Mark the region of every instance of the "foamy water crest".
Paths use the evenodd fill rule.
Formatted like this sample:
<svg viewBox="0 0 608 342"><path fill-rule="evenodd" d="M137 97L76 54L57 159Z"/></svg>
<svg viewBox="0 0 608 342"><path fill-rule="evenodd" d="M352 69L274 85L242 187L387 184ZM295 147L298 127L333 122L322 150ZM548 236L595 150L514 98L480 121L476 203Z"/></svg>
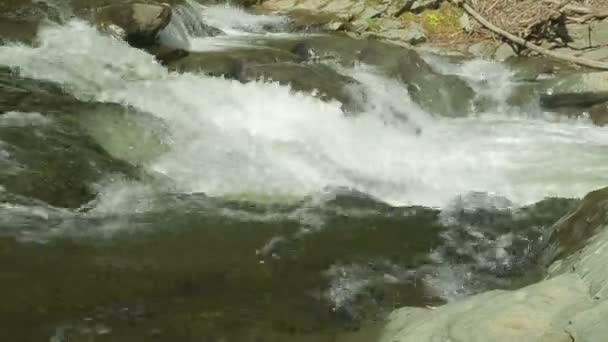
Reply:
<svg viewBox="0 0 608 342"><path fill-rule="evenodd" d="M266 196L305 196L329 187L353 188L393 204L414 204L441 207L456 196L475 191L505 196L517 204L530 203L548 196L579 196L606 183L608 179L608 135L601 129L584 122L551 122L493 114L457 119L441 118L423 111L410 100L404 86L367 70L357 69L348 72L362 84L365 101L362 113L345 117L338 102L323 102L306 93L299 93L275 83L255 82L245 83L193 74L169 74L148 55L103 35L81 22L71 22L65 26L44 28L40 35L40 47L13 45L0 47L0 63L18 68L23 75L62 83L78 96L131 105L164 120L169 128L169 150L147 167L168 176L182 192L202 192L216 196L259 194ZM232 26L264 25L246 15L238 14ZM232 9L217 8L210 13L221 19Z"/></svg>

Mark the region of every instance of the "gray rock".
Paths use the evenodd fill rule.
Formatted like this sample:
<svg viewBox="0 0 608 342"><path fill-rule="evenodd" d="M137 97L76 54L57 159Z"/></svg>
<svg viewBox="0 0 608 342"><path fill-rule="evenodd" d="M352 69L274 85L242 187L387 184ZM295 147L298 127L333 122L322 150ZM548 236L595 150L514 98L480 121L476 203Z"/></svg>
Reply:
<svg viewBox="0 0 608 342"><path fill-rule="evenodd" d="M473 111L473 101L475 94L471 87L467 85L465 81L454 75L442 75L433 73L418 75L408 83L408 89L412 98L431 114L452 117L462 117L467 115Z"/></svg>
<svg viewBox="0 0 608 342"><path fill-rule="evenodd" d="M544 265L548 266L552 263L572 256L583 248L591 238L602 232L607 221L605 215L598 215L598 213L605 213L608 208L608 188L604 188L590 193L585 196L577 208L561 219L547 231L547 246L543 252L542 260ZM549 274L558 274L557 270L551 271L550 269ZM568 270L561 268L562 272Z"/></svg>
<svg viewBox="0 0 608 342"><path fill-rule="evenodd" d="M326 29L332 31L339 31L344 29L346 25L346 23L341 21L332 21L325 26Z"/></svg>
<svg viewBox="0 0 608 342"><path fill-rule="evenodd" d="M263 43L272 48L289 51L308 61L332 60L346 66L351 66L358 61L361 53L365 50L372 49L376 51L385 51L378 54L378 60L385 60L384 55L390 53L387 51L408 51L390 44L383 43L370 39L355 39L342 35L317 35L295 40L269 40Z"/></svg>
<svg viewBox="0 0 608 342"><path fill-rule="evenodd" d="M586 92L582 93L569 93L547 94L542 94L540 97L540 103L542 107L548 109L571 108L588 108L608 101L608 92Z"/></svg>
<svg viewBox="0 0 608 342"><path fill-rule="evenodd" d="M545 262L554 261L548 271L548 277L555 277L570 272L578 274L589 286L591 296L603 299L608 299L608 272L606 272L606 260L608 260L608 218L606 214L608 210L608 187L588 194L583 200L579 207L561 220L551 229L548 247L543 256Z"/></svg>
<svg viewBox="0 0 608 342"><path fill-rule="evenodd" d="M608 102L606 102L592 107L589 111L589 116L593 123L599 126L603 126L608 125Z"/></svg>
<svg viewBox="0 0 608 342"><path fill-rule="evenodd" d="M266 10L287 13L298 11L303 11L313 15L329 15L327 14L337 15L345 19L351 19L358 16L365 11L368 6L365 2L361 1L343 0L304 0L300 1L292 0L267 0L262 3L261 7Z"/></svg>
<svg viewBox="0 0 608 342"><path fill-rule="evenodd" d="M492 54L492 53L496 48L484 41L477 43L468 46L468 53L475 57L482 58L489 58Z"/></svg>
<svg viewBox="0 0 608 342"><path fill-rule="evenodd" d="M454 117L460 117L465 116L472 111L475 93L465 81L454 75L442 75L434 71L414 50L394 47L388 48L382 45L371 45L360 53L360 60L368 64L377 65L391 77L396 77L406 84L411 98L424 109L435 115Z"/></svg>
<svg viewBox="0 0 608 342"><path fill-rule="evenodd" d="M268 64L295 61L299 61L304 58L297 55L283 50L271 48L244 48L224 51L196 52L191 52L186 56L177 59L169 60L166 64L170 71L185 72L201 72L211 76L222 76L233 79L241 79L243 68L248 65ZM307 48L303 47L301 49L305 50Z"/></svg>
<svg viewBox="0 0 608 342"><path fill-rule="evenodd" d="M560 342L595 342L604 341L608 333L606 322L608 315L608 272L606 268L608 257L608 187L589 193L579 205L548 230L545 239L547 245L540 258L541 265L551 265L544 280L516 291L490 291L431 310L418 308L405 308L394 311L389 318L380 342L423 342L440 341L463 342L487 341Z"/></svg>
<svg viewBox="0 0 608 342"><path fill-rule="evenodd" d="M411 12L416 13L420 13L425 10L430 9L434 9L439 8L442 2L442 0L416 0L412 5L410 9Z"/></svg>
<svg viewBox="0 0 608 342"><path fill-rule="evenodd" d="M156 47L153 49L147 49L147 53L148 52L154 55L156 59L161 65L166 66L176 63L179 60L188 56L191 53L182 49L177 49L165 47Z"/></svg>
<svg viewBox="0 0 608 342"><path fill-rule="evenodd" d="M564 330L569 318L581 311L590 308L592 304L587 287L576 274L566 274L559 277L532 285L516 291L490 291L467 299L442 306L432 310L416 308L405 308L392 312L380 342L425 342L440 341L463 342L485 342L489 341L502 342L520 341L525 342L571 342L570 336Z"/></svg>
<svg viewBox="0 0 608 342"><path fill-rule="evenodd" d="M17 42L23 42L32 44L35 40L40 21L29 21L18 19L0 17L0 46L2 43Z"/></svg>
<svg viewBox="0 0 608 342"><path fill-rule="evenodd" d="M131 45L136 47L140 47L152 45L156 43L160 31L169 24L171 17L172 11L169 5L162 3L135 3L114 4L98 8L95 15L95 19L99 27L125 40Z"/></svg>
<svg viewBox="0 0 608 342"><path fill-rule="evenodd" d="M588 24L570 24L566 25L568 35L571 41L567 45L578 50L592 47L604 45L608 42L608 22L604 21L599 21Z"/></svg>
<svg viewBox="0 0 608 342"><path fill-rule="evenodd" d="M392 41L403 42L412 45L417 45L423 43L427 41L427 37L423 30L419 27L415 27L411 29L392 29L382 30L378 32L365 32L362 37L372 37Z"/></svg>
<svg viewBox="0 0 608 342"><path fill-rule="evenodd" d="M415 45L426 42L427 40L427 34L424 29L420 24L415 23L411 23L406 29L401 39L407 43Z"/></svg>
<svg viewBox="0 0 608 342"><path fill-rule="evenodd" d="M576 117L589 114L593 122L599 125L605 124L606 119L605 110L602 104L608 101L608 72L598 72L582 73L578 72L544 82L540 88L540 102L541 106L564 115Z"/></svg>
<svg viewBox="0 0 608 342"><path fill-rule="evenodd" d="M278 64L270 64L250 66L244 70L243 77L244 80L257 80L261 79L269 81L274 81L285 85L289 84L294 90L313 94L325 101L333 100L337 100L343 104L343 109L347 110L353 110L354 103L351 99L351 94L347 88L350 85L358 84L356 80L338 73L330 67L320 64L307 64L282 63Z"/></svg>
<svg viewBox="0 0 608 342"><path fill-rule="evenodd" d="M593 60L604 61L608 61L608 47L604 46L593 49L589 51L585 51L581 57Z"/></svg>
<svg viewBox="0 0 608 342"><path fill-rule="evenodd" d="M0 158L0 182L7 192L43 201L57 207L77 208L94 199L96 194L94 185L109 175L134 179L138 179L138 170L128 163L112 157L97 144L91 137L76 126L55 116L46 119L38 114L25 113L0 114L0 143L7 157Z"/></svg>
<svg viewBox="0 0 608 342"><path fill-rule="evenodd" d="M552 94L567 93L599 92L608 91L608 72L585 72L583 73L575 73L564 76L548 82L547 89L548 93Z"/></svg>
<svg viewBox="0 0 608 342"><path fill-rule="evenodd" d="M394 18L384 18L372 19L366 20L366 26L367 32L363 32L363 37L372 37L394 41L403 42L407 44L414 45L422 43L427 41L427 34L423 27L417 23L412 23L406 27L401 20Z"/></svg>
<svg viewBox="0 0 608 342"><path fill-rule="evenodd" d="M0 113L11 111L32 112L44 112L48 113L63 112L82 107L82 103L76 100L65 92L58 85L48 82L34 80L22 77L13 72L9 68L0 67Z"/></svg>
<svg viewBox="0 0 608 342"><path fill-rule="evenodd" d="M572 318L570 323L566 329L572 337L573 341L578 342L595 342L604 341L608 335L608 324L606 324L606 320L608 317L608 300L603 300L594 307L579 313Z"/></svg>
<svg viewBox="0 0 608 342"><path fill-rule="evenodd" d="M510 45L506 43L502 43L504 44L499 45L495 52L494 53L494 59L498 60L499 61L504 61L508 59L509 58L517 56L517 55Z"/></svg>

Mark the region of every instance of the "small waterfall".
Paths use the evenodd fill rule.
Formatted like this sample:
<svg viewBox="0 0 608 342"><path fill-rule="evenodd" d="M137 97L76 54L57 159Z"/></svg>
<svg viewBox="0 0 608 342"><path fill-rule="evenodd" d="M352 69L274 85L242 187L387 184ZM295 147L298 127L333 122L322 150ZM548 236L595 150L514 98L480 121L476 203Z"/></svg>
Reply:
<svg viewBox="0 0 608 342"><path fill-rule="evenodd" d="M190 39L197 37L204 37L215 36L223 34L221 30L205 24L205 18L203 14L206 8L202 5L192 0L187 0L183 3L174 7L171 21L167 27L160 33L160 40L162 44L170 47L186 49L190 48Z"/></svg>
<svg viewBox="0 0 608 342"><path fill-rule="evenodd" d="M361 90L368 102L356 116L344 116L339 102L323 102L306 93L294 92L290 87L261 81L245 83L193 74L171 74L155 62L152 56L102 35L85 23L74 21L63 26L45 28L39 35L41 43L39 47L17 46L0 47L0 64L18 67L22 75L61 83L78 97L126 104L153 115L166 123L170 142L169 150L148 166L173 180L183 192L203 192L217 197L241 194L272 196L305 196L328 187L351 187L394 205L414 204L441 207L456 196L472 191L486 192L504 196L518 204L529 204L548 196L579 196L605 183L607 137L602 129L583 122L551 122L544 119L498 112L456 119L441 118L415 107L408 99L406 87L383 76L370 74L368 70L353 69L350 74L362 84Z"/></svg>
<svg viewBox="0 0 608 342"><path fill-rule="evenodd" d="M449 300L490 288L503 288L529 270L542 243L542 232L575 203L550 201L525 207L548 196L568 197L581 195L608 182L608 136L604 129L583 121L547 121L539 110L520 114L505 102L515 82L508 66L479 61L457 63L429 61L435 72L466 80L475 93L494 101L485 110L453 119L419 104L408 86L379 66L345 63L329 58L303 62L297 57L283 62L266 58L256 66L309 67L315 62L350 81L341 83L357 102L347 114L338 100L323 101L313 95L318 90L296 91L290 85L264 80L244 82L192 72L170 72L151 55L103 34L83 20L68 20L67 10L60 25L43 26L35 46L13 43L0 46L0 66L9 66L25 78L55 82L87 107L70 112L9 112L0 115L0 175L14 171L19 182L28 182L26 159L37 162L44 177L26 195L12 189L13 179L0 184L0 253L8 272L6 291L18 298L41 294L38 282L53 290L72 283L82 291L55 291L44 301L5 301L9 306L0 310L0 322L18 313L15 323L29 322L40 335L61 323L52 341L91 339L91 332L114 337L162 335L163 340L180 340L185 329L215 340L225 340L227 326L239 329L260 331L260 340L300 340L299 331L316 338L318 330L327 331L397 305L426 305L438 299ZM255 57L267 57L269 47L292 57L293 45L305 43L301 35L272 31L285 26L285 18L253 15L232 6L202 6L189 0L176 8L171 23L161 34L162 44L198 52L202 60L206 48L222 58L241 58L230 48L242 43L266 48L245 50ZM87 159L73 167L75 156L93 156L100 150L109 153L102 161L128 161L145 175L131 177L100 166L100 177L82 180L82 188L92 187L91 196L69 206L38 197L39 184L67 184L70 194L77 174L83 173L79 165L97 166L96 159ZM19 159L13 153L37 136L45 154L57 147L67 147L76 154L50 155L59 164L54 172L37 156ZM23 247L2 235L19 237L20 241L51 242L38 248ZM309 81L316 87L324 84L311 71L290 78ZM267 333L280 326L287 327L290 337L274 339ZM63 267L67 277L58 277L48 267L48 260ZM51 128L58 138L52 141L32 128ZM326 36L328 45L339 45L333 36ZM77 138L87 143L86 150L74 143ZM335 55L353 54L349 46ZM30 314L43 305L45 315ZM54 243L54 239L68 239L70 244ZM139 324L124 324L132 316Z"/></svg>

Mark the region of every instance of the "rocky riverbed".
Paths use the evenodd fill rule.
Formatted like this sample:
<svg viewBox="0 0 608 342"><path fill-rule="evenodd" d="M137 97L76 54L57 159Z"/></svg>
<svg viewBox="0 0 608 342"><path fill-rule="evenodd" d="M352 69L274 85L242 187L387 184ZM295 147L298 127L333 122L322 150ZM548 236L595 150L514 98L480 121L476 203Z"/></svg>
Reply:
<svg viewBox="0 0 608 342"><path fill-rule="evenodd" d="M300 1L273 0L231 4L188 1L48 1L5 1L0 3L0 270L0 334L10 341L472 341L603 341L606 291L607 190L608 178L608 106L608 74L532 56L501 58L481 44L444 47L441 39L463 29L462 11L446 2L416 0L406 10L398 2Z"/></svg>

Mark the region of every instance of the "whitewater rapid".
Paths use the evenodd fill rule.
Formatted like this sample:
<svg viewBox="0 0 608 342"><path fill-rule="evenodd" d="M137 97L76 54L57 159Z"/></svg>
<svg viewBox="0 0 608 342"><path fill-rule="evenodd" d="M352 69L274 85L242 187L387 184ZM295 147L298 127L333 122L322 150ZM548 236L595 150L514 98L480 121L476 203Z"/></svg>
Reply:
<svg viewBox="0 0 608 342"><path fill-rule="evenodd" d="M473 113L467 118L452 119L425 112L410 99L404 85L383 75L372 67L361 65L342 71L362 84L354 91L366 94L362 112L346 117L339 102L324 102L308 93L295 92L290 87L271 82L242 82L190 73L170 73L149 55L102 34L85 22L73 20L61 26L47 26L39 32L39 45L35 47L17 44L0 46L0 64L18 68L20 75L59 83L78 98L128 105L161 119L169 130L163 141L168 149L160 157L147 161L146 168L168 177L179 192L226 196L297 198L339 187L361 191L393 205L417 205L443 207L457 196L472 192L482 192L507 198L517 204L530 204L548 196L577 197L606 184L608 180L608 133L585 120L557 119L539 112L521 113L516 107L496 106L486 113ZM211 23L222 23L226 35L219 38L204 38L184 35L175 24L172 32L162 34L197 50L230 48L230 44L218 45L218 41L255 45L255 37L268 37L261 27L284 25L284 19L265 16L257 18L240 10L223 7L201 8L201 16ZM516 85L508 68L491 62L473 61L457 64L436 61L442 72L459 75L470 82L474 89L501 102Z"/></svg>

